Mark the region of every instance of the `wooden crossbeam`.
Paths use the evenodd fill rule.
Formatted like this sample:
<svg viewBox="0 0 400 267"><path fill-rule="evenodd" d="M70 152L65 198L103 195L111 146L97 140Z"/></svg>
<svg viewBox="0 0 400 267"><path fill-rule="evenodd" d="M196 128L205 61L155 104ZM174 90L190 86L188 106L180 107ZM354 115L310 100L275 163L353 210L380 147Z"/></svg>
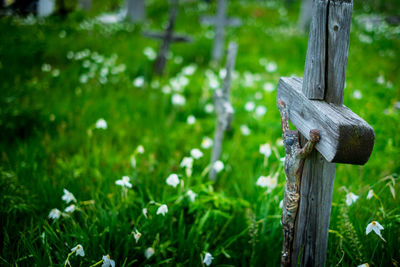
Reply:
<svg viewBox="0 0 400 267"><path fill-rule="evenodd" d="M167 28L164 33L143 32L144 36L157 39L162 39L162 43L160 47L159 52L155 61L154 66L154 72L159 75L162 75L166 64L168 51L170 46L172 42L190 42L191 38L186 36L178 35L174 35L173 32L174 27L176 18L178 11L178 0L173 0L171 4L171 9Z"/></svg>
<svg viewBox="0 0 400 267"><path fill-rule="evenodd" d="M321 138L316 148L328 162L353 164L362 165L367 162L373 149L374 137L374 132L371 126L360 117L349 109L343 105L333 105L324 101L312 100L308 99L302 92L303 82L301 78L295 77L290 78L281 78L278 85L278 89L277 98L284 101L289 107L289 119L302 135L308 139L310 130L315 129L319 130Z"/></svg>
<svg viewBox="0 0 400 267"><path fill-rule="evenodd" d="M241 25L241 20L237 18L230 18L226 17L227 4L227 0L218 0L217 15L215 16L207 16L200 19L201 22L205 24L214 25L216 28L216 32L214 40L213 48L212 53L212 60L218 61L222 58L225 36L225 27L228 26L232 26L232 27Z"/></svg>

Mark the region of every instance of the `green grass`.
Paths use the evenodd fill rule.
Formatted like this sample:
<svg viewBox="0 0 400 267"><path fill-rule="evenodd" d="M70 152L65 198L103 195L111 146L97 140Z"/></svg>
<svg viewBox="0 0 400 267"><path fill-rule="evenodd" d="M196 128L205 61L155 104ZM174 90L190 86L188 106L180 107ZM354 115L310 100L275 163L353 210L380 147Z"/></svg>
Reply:
<svg viewBox="0 0 400 267"><path fill-rule="evenodd" d="M85 251L85 257L73 255L69 258L72 266L89 266L100 261L108 253L118 266L146 265L201 266L205 253L210 252L214 256L213 264L228 266L279 266L282 236L279 203L282 199L285 179L280 158L284 156L283 148L277 144L281 134L279 113L276 107L276 89L271 93L263 90L263 85L268 82L276 86L280 77L294 74L302 77L308 37L296 31L298 3L287 10L280 2L269 1L265 4L250 2L232 2L228 14L242 17L244 26L227 30L227 41L234 40L240 45L236 65L237 76L232 82L232 100L235 111L233 129L226 133L221 160L226 164L216 183L208 181L205 169L209 167L211 149L201 149L202 138L214 136L215 114L204 112L205 105L212 102L212 90L208 84L208 76L218 75L220 67L209 65L212 40L206 37L213 28L198 25L198 17L215 11L215 6L193 3L182 4L176 26L178 32L190 34L195 40L192 44L172 44L172 55L163 78L152 77L152 62L142 53L147 46L157 51L160 42L142 37L141 30L159 30L168 17L166 2L153 1L149 3L147 24L141 27L127 24L105 25L94 23L93 17L105 8L97 5L89 15L78 12L72 13L65 21L55 16L28 25L23 18L0 17L0 78L0 183L1 265L30 266L63 266L72 248L81 243ZM400 213L398 204L400 162L400 110L397 106L400 100L399 55L399 26L388 26L368 31L359 19L363 11L355 9L352 23L344 103L373 126L376 135L373 153L366 166L337 165L329 237L327 266L353 266L368 262L372 266L398 266L400 262ZM183 107L171 105L171 94L164 94L162 88L191 63L197 67L194 75L186 75L190 82L180 93L187 99ZM56 208L63 211L68 205L61 199L65 187L77 198L76 211L55 221L47 218L51 209ZM205 155L194 162L193 175L189 178L179 164L192 148L200 148ZM277 187L269 191L256 185L257 177L271 175L279 173ZM260 118L243 108L248 100L267 107L267 113ZM365 234L366 227L373 219L384 225L382 235L386 242L373 233ZM172 173L177 173L183 183L176 188L167 185L165 179ZM127 174L134 187L126 191L114 182ZM259 144L271 143L273 154L266 160L259 152ZM261 58L277 63L277 71L269 73L260 63ZM358 201L348 207L345 202L347 192L359 195ZM75 56L85 50L90 55L82 59L68 59L67 55L71 50ZM95 128L95 122L104 117L109 127L105 130ZM155 214L160 204L168 204L168 213L164 216ZM142 75L146 82L142 88L133 86L133 80ZM245 123L251 130L250 136L244 136L239 128ZM90 78L84 60L97 67ZM151 246L156 253L147 260L144 252ZM194 125L186 124L187 117L192 114L197 118ZM186 194L189 189L198 195L192 203ZM102 67L108 67L107 82L100 74ZM143 154L134 153L139 144L146 150ZM365 197L371 188L376 195L370 200ZM133 233L137 229L142 237L136 242ZM42 71L44 63L51 66L51 72ZM134 169L130 163L133 153L137 161ZM353 96L357 89L363 95L360 100ZM89 78L86 83L79 82L85 75ZM148 211L147 218L142 212L145 207ZM53 75L56 68L60 75Z"/></svg>

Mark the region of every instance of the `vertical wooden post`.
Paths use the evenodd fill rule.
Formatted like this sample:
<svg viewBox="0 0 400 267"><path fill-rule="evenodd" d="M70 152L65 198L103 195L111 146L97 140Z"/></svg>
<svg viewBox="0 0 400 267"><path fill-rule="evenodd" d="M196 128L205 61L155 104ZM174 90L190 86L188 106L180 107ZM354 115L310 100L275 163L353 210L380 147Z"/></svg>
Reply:
<svg viewBox="0 0 400 267"><path fill-rule="evenodd" d="M214 136L214 145L211 159L209 177L210 180L216 180L217 173L214 167L214 163L219 159L222 151L222 147L224 136L225 131L231 128L231 125L233 117L233 109L229 99L231 83L231 80L234 68L237 51L237 44L233 42L229 43L226 66L226 75L223 82L222 89L215 91L214 95L214 99L215 107L217 115L217 119L216 128Z"/></svg>
<svg viewBox="0 0 400 267"><path fill-rule="evenodd" d="M352 0L315 0L313 17L310 28L309 44L307 53L302 93L310 99L319 99L342 107L343 101L344 85L349 43L349 37L352 9ZM301 266L325 266L331 208L336 164L327 162L319 152L315 150L306 160L301 181L299 210L295 228L295 234L293 243L292 266L297 266L298 260Z"/></svg>
<svg viewBox="0 0 400 267"><path fill-rule="evenodd" d="M224 34L225 22L226 4L226 0L218 0L217 14L217 18L216 31L215 40L212 54L212 58L215 60L219 61L222 57L222 48L224 45Z"/></svg>
<svg viewBox="0 0 400 267"><path fill-rule="evenodd" d="M132 22L140 22L144 21L146 15L145 4L145 0L127 0L127 15Z"/></svg>

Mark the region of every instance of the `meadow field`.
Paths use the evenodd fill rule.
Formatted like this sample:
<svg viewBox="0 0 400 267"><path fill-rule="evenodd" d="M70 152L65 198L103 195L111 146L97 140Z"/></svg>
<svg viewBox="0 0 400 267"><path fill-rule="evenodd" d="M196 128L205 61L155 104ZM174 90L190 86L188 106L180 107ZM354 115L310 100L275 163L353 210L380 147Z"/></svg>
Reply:
<svg viewBox="0 0 400 267"><path fill-rule="evenodd" d="M205 258L212 259L211 266L279 266L282 246L281 210L285 181L283 162L285 155L282 143L279 112L276 106L276 89L280 76L303 76L308 36L297 28L299 2L288 5L281 1L229 1L228 15L242 19L242 26L227 29L225 40L238 42L238 51L230 98L235 112L231 131L226 132L217 180L209 182L210 159L216 118L212 95L221 86L224 75L224 63L209 63L215 28L198 23L201 16L215 13L216 5L200 1L181 1L175 31L192 36L194 42L172 44L164 76L158 77L151 70L161 42L143 37L143 30L162 30L168 19L168 1L147 1L147 19L142 25L125 22L107 24L99 21L98 16L105 12L116 12L119 1L98 1L89 12L73 11L65 17L0 16L0 219L1 231L0 266L101 266L111 258L117 266L205 266ZM400 266L400 52L400 26L386 23L384 11L356 5L353 11L344 104L367 121L375 130L375 145L369 161L363 166L337 164L329 236L327 266L356 266L367 263L371 266ZM367 235L366 228L373 220L382 225L381 236L373 231ZM184 157L191 157L192 164L182 164Z"/></svg>

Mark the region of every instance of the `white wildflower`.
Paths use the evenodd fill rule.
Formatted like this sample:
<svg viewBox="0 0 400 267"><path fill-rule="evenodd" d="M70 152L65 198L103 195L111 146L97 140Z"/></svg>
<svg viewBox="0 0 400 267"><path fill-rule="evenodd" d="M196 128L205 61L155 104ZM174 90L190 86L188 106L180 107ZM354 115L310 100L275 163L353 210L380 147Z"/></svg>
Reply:
<svg viewBox="0 0 400 267"><path fill-rule="evenodd" d="M48 217L49 218L55 220L59 219L61 215L61 214L60 210L56 209L52 209L49 214Z"/></svg>
<svg viewBox="0 0 400 267"><path fill-rule="evenodd" d="M144 84L144 77L142 76L138 76L140 77L135 78L133 82L133 85L136 87L142 87Z"/></svg>
<svg viewBox="0 0 400 267"><path fill-rule="evenodd" d="M76 206L73 204L69 205L68 207L66 207L64 211L67 213L73 213L75 210Z"/></svg>
<svg viewBox="0 0 400 267"><path fill-rule="evenodd" d="M184 157L180 164L181 167L184 168L190 168L190 170L193 166L193 158L191 157Z"/></svg>
<svg viewBox="0 0 400 267"><path fill-rule="evenodd" d="M141 145L139 145L136 149L137 153L142 154L145 152L144 147Z"/></svg>
<svg viewBox="0 0 400 267"><path fill-rule="evenodd" d="M365 264L358 265L357 267L369 267L371 266L367 263L363 263Z"/></svg>
<svg viewBox="0 0 400 267"><path fill-rule="evenodd" d="M271 62L269 63L265 66L266 70L266 71L271 73L276 71L277 69L277 64L275 62Z"/></svg>
<svg viewBox="0 0 400 267"><path fill-rule="evenodd" d="M240 128L242 134L246 136L250 135L251 132L249 127L246 125L241 125Z"/></svg>
<svg viewBox="0 0 400 267"><path fill-rule="evenodd" d="M165 94L170 94L171 92L171 87L168 85L164 85L162 88L162 92Z"/></svg>
<svg viewBox="0 0 400 267"><path fill-rule="evenodd" d="M176 188L176 187L179 183L180 181L177 174L173 173L171 174L170 174L166 180L166 183L171 186L175 188ZM158 212L157 213L158 215Z"/></svg>
<svg viewBox="0 0 400 267"><path fill-rule="evenodd" d="M210 76L208 77L209 79L209 87L213 89L215 89L219 88L220 84L218 80L215 75Z"/></svg>
<svg viewBox="0 0 400 267"><path fill-rule="evenodd" d="M102 257L103 262L102 267L115 267L115 261L111 259L109 255L106 255Z"/></svg>
<svg viewBox="0 0 400 267"><path fill-rule="evenodd" d="M212 147L213 145L213 140L210 138L206 136L207 137L203 137L201 144L201 147L204 149L208 149Z"/></svg>
<svg viewBox="0 0 400 267"><path fill-rule="evenodd" d="M381 75L377 78L376 82L379 84L384 84L385 83L385 79L383 75Z"/></svg>
<svg viewBox="0 0 400 267"><path fill-rule="evenodd" d="M43 64L41 69L42 69L43 72L50 72L51 70L51 65L49 64L45 64L47 63Z"/></svg>
<svg viewBox="0 0 400 267"><path fill-rule="evenodd" d="M195 159L199 159L199 158L203 157L203 154L201 150L196 148L192 149L190 152L191 156Z"/></svg>
<svg viewBox="0 0 400 267"><path fill-rule="evenodd" d="M225 68L221 69L220 69L219 73L219 77L222 79L224 79L226 76L227 72Z"/></svg>
<svg viewBox="0 0 400 267"><path fill-rule="evenodd" d="M247 102L245 105L245 110L249 112L253 110L254 110L255 106L255 103L253 102Z"/></svg>
<svg viewBox="0 0 400 267"><path fill-rule="evenodd" d="M143 53L149 60L153 60L156 59L157 54L156 53L154 49L150 47L146 47L143 52Z"/></svg>
<svg viewBox="0 0 400 267"><path fill-rule="evenodd" d="M274 91L275 87L273 83L269 82L268 82L263 85L263 89L267 92L271 92Z"/></svg>
<svg viewBox="0 0 400 267"><path fill-rule="evenodd" d="M187 193L187 195L192 202L194 202L197 195L197 194L192 191L193 190L188 190Z"/></svg>
<svg viewBox="0 0 400 267"><path fill-rule="evenodd" d="M204 257L203 263L208 266L210 266L212 262L212 260L215 258L208 252L207 252Z"/></svg>
<svg viewBox="0 0 400 267"><path fill-rule="evenodd" d="M355 195L355 194L351 192L347 194L346 197L346 204L349 206L356 202L358 200L359 196Z"/></svg>
<svg viewBox="0 0 400 267"><path fill-rule="evenodd" d="M136 230L133 232L132 233L136 242L137 244L142 234L137 230Z"/></svg>
<svg viewBox="0 0 400 267"><path fill-rule="evenodd" d="M83 245L78 244L78 245L71 249L71 252L76 252L76 255L79 255L83 257L85 256L84 250L82 246Z"/></svg>
<svg viewBox="0 0 400 267"><path fill-rule="evenodd" d="M162 204L157 210L156 214L158 214L156 215L162 214L164 217L167 212L168 214L168 208L166 204Z"/></svg>
<svg viewBox="0 0 400 267"><path fill-rule="evenodd" d="M190 75L194 74L195 70L196 70L197 66L193 64L192 64L190 65L189 65L183 68L182 71L183 74L186 75L190 76Z"/></svg>
<svg viewBox="0 0 400 267"><path fill-rule="evenodd" d="M52 72L52 76L54 77L58 77L60 73L60 70L58 69L54 69Z"/></svg>
<svg viewBox="0 0 400 267"><path fill-rule="evenodd" d="M261 117L265 115L267 111L267 108L264 106L258 106L255 111L256 115L259 117Z"/></svg>
<svg viewBox="0 0 400 267"><path fill-rule="evenodd" d="M82 74L79 79L80 83L84 83L83 84L88 82L88 78L89 79L87 75L86 74Z"/></svg>
<svg viewBox="0 0 400 267"><path fill-rule="evenodd" d="M185 105L186 101L185 97L183 95L179 94L174 94L172 97L172 104L177 106L181 106Z"/></svg>
<svg viewBox="0 0 400 267"><path fill-rule="evenodd" d="M268 158L272 153L271 146L269 143L264 144L260 145L259 150L260 153L264 155L264 156Z"/></svg>
<svg viewBox="0 0 400 267"><path fill-rule="evenodd" d="M215 163L214 161L213 168L217 173L218 173L224 169L224 163L222 161L218 160Z"/></svg>
<svg viewBox="0 0 400 267"><path fill-rule="evenodd" d="M361 99L362 98L362 94L361 91L357 90L355 90L352 95L353 97L353 98L357 99Z"/></svg>
<svg viewBox="0 0 400 267"><path fill-rule="evenodd" d="M374 193L375 192L371 189L372 190L369 190L366 198L369 199L371 199L373 197Z"/></svg>
<svg viewBox="0 0 400 267"><path fill-rule="evenodd" d="M147 259L148 259L153 256L155 252L153 248L151 247L150 247L146 249L144 254Z"/></svg>
<svg viewBox="0 0 400 267"><path fill-rule="evenodd" d="M379 236L382 238L381 231L382 230L384 230L384 228L380 223L376 221L373 221L367 225L366 230L366 235L367 235L372 231L373 231Z"/></svg>
<svg viewBox="0 0 400 267"><path fill-rule="evenodd" d="M194 115L189 115L187 119L187 123L190 125L193 125L196 121L196 119Z"/></svg>
<svg viewBox="0 0 400 267"><path fill-rule="evenodd" d="M132 188L132 184L130 182L130 177L128 176L123 176L121 179L116 181L115 184L120 186L128 188Z"/></svg>
<svg viewBox="0 0 400 267"><path fill-rule="evenodd" d="M207 104L206 104L204 109L206 113L210 114L211 113L214 111L214 105L210 103L209 103Z"/></svg>
<svg viewBox="0 0 400 267"><path fill-rule="evenodd" d="M256 184L256 185L261 187L263 188L267 187L268 189L268 193L272 191L277 185L277 179L278 175L276 173L272 178L270 175L266 177L264 176L260 176L257 181Z"/></svg>
<svg viewBox="0 0 400 267"><path fill-rule="evenodd" d="M72 201L76 202L76 200L73 194L66 189L65 188L63 189L64 195L62 196L62 200L66 202L67 204L71 202Z"/></svg>
<svg viewBox="0 0 400 267"><path fill-rule="evenodd" d="M96 128L99 129L107 129L107 122L102 118L101 118L97 120L96 124Z"/></svg>
<svg viewBox="0 0 400 267"><path fill-rule="evenodd" d="M147 208L143 208L142 211L142 212L145 217L146 219L147 217L148 212Z"/></svg>

